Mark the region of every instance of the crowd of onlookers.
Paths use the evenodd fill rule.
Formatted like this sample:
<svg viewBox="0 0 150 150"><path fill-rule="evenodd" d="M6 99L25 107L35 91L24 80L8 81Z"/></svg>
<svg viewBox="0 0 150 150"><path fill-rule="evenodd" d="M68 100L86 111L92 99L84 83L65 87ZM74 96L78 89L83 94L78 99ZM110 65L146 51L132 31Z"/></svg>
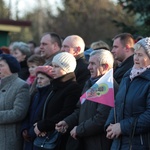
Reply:
<svg viewBox="0 0 150 150"><path fill-rule="evenodd" d="M42 149L34 145L34 140L38 137L45 137L49 132L56 131L61 133L61 141L54 150L129 150L146 150L150 149L150 133L150 73L150 37L140 37L136 39L129 33L122 33L115 36L112 40L112 47L105 42L101 40L93 42L88 49L85 49L85 42L79 35L69 35L63 41L58 34L53 32L43 33L38 47L34 41L30 41L26 43L21 41L17 41L10 43L9 47L4 46L0 48L0 135L0 144L1 150L38 150ZM114 85L114 99L115 107L112 107L85 99L84 103L81 104L80 97L105 74L111 70L109 69L113 69Z"/></svg>

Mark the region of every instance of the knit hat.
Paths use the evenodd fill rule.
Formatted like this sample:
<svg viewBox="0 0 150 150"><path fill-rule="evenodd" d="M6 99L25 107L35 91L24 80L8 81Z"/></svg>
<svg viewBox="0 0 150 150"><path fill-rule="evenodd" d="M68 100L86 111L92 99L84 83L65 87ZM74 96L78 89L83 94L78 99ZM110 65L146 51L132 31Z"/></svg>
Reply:
<svg viewBox="0 0 150 150"><path fill-rule="evenodd" d="M74 72L74 71L76 67L76 61L75 57L71 54L67 52L63 52L59 53L55 56L54 57L52 61L52 63L55 63L60 67L67 73Z"/></svg>
<svg viewBox="0 0 150 150"><path fill-rule="evenodd" d="M144 49L146 53L149 57L150 59L150 37L145 37L147 38L144 38L138 41L137 44L140 44Z"/></svg>
<svg viewBox="0 0 150 150"><path fill-rule="evenodd" d="M0 60L5 60L9 67L11 72L14 73L18 73L21 69L20 65L16 58L11 55L7 54L0 54Z"/></svg>
<svg viewBox="0 0 150 150"><path fill-rule="evenodd" d="M52 74L52 67L47 65L48 66L38 66L35 71L37 75L37 73L43 73L49 77L52 78L53 77Z"/></svg>

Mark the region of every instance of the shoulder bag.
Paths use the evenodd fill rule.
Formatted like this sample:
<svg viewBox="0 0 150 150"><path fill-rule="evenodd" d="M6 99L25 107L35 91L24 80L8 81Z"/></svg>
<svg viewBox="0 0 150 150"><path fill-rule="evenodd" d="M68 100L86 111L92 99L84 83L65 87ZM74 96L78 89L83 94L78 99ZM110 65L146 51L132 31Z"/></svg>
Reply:
<svg viewBox="0 0 150 150"><path fill-rule="evenodd" d="M49 150L55 150L59 147L61 140L61 133L60 133L55 130L54 131L48 132L46 136L42 137L36 137L34 141L34 146L40 148L38 149ZM52 95L52 91L51 91L46 100L44 106L43 110L42 119L44 119L46 107L47 103L49 99Z"/></svg>

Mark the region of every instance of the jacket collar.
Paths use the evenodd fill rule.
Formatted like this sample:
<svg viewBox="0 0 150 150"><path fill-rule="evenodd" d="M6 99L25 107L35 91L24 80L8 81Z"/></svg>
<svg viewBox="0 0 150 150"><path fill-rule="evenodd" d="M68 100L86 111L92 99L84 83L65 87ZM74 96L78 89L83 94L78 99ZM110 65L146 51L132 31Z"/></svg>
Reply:
<svg viewBox="0 0 150 150"><path fill-rule="evenodd" d="M128 63L128 62L133 61L133 55L130 56L124 61L117 66L118 68L123 66Z"/></svg>
<svg viewBox="0 0 150 150"><path fill-rule="evenodd" d="M75 57L76 59L77 60L81 58L85 58L84 55L84 53L82 53L80 54Z"/></svg>
<svg viewBox="0 0 150 150"><path fill-rule="evenodd" d="M63 88L69 83L71 82L69 81L76 81L76 78L74 72L70 72L72 73L69 73L63 76L56 79L52 80L51 84L53 89Z"/></svg>
<svg viewBox="0 0 150 150"><path fill-rule="evenodd" d="M9 84L7 83L11 84L17 77L18 79L18 74L17 73L13 73L13 74L9 76L2 79L1 80L1 87L4 87L2 86Z"/></svg>
<svg viewBox="0 0 150 150"><path fill-rule="evenodd" d="M150 69L147 69L147 70L143 72L143 73L136 77L140 77L143 78L147 80L150 80ZM125 73L124 77L129 77L131 72L132 67L130 70Z"/></svg>

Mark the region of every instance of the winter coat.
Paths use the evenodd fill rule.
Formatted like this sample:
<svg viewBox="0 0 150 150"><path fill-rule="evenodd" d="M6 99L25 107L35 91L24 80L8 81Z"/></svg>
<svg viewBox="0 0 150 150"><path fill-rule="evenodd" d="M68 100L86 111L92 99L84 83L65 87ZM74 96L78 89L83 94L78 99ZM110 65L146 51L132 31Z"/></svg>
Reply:
<svg viewBox="0 0 150 150"><path fill-rule="evenodd" d="M82 146L80 149L86 150L109 150L111 144L111 140L108 140L104 131L104 127L105 121L106 121L109 114L111 108L108 106L98 103L87 100L85 100L85 102L81 105L79 101L78 104L79 107L75 110L73 114L64 119L70 128L72 128L77 125L77 129L76 129L78 140ZM84 94L92 85L90 80L88 80L85 85L83 92ZM116 92L118 88L118 85L115 81L115 92ZM69 150L71 147L67 146ZM78 147L76 150L80 150L79 149ZM68 145L70 144L71 146L71 143L68 143Z"/></svg>
<svg viewBox="0 0 150 150"><path fill-rule="evenodd" d="M87 70L88 64L88 63L85 58L83 52L81 55L80 53L77 57L76 55L76 59L77 65L75 71L76 79L79 84L81 88L82 90L84 86L86 81L89 79L90 75L90 73L88 69Z"/></svg>
<svg viewBox="0 0 150 150"><path fill-rule="evenodd" d="M22 150L22 146L21 127L21 123L22 121L25 117L28 110L29 105L30 101L29 92L29 85L19 78L17 74L13 74L1 80L0 89L0 149L3 150Z"/></svg>
<svg viewBox="0 0 150 150"><path fill-rule="evenodd" d="M44 103L48 96L50 92L50 85L46 85L48 86L41 87L37 87L37 92L36 92L31 100L31 103L30 108L28 112L28 114L22 125L22 133L25 129L26 131L27 129L28 135L30 139L29 141L24 141L24 149L22 150L33 150L33 142L36 137L36 135L34 131L34 127L33 125L37 122L38 118L39 111L43 108Z"/></svg>
<svg viewBox="0 0 150 150"><path fill-rule="evenodd" d="M55 124L62 120L73 112L76 106L77 101L78 101L81 94L81 90L75 79L75 74L73 73L68 73L68 74L53 80L51 83L51 88L52 93L47 104L46 108L45 117L43 120L39 120L37 123L38 129L42 132L47 131L45 132L51 131L55 129ZM62 141L61 149L65 149L65 144L67 143L63 142L63 141L67 141L66 140L65 134Z"/></svg>
<svg viewBox="0 0 150 150"><path fill-rule="evenodd" d="M131 81L129 77L130 73L130 71L127 72L124 76L120 85L120 87L118 93L117 93L115 102L116 122L119 122L121 126L121 130L122 134L119 138L114 139L111 150L127 150L132 144L132 150L147 150L149 144L148 144L150 128L150 69L148 69L140 75L136 77ZM106 123L106 127L111 123L115 123L114 114L114 109L112 109L110 113L109 117ZM131 138L131 134L132 132L135 127L135 131L133 135L133 138ZM137 122L136 120L137 117Z"/></svg>
<svg viewBox="0 0 150 150"><path fill-rule="evenodd" d="M116 68L114 72L114 77L118 84L120 84L121 80L122 80L123 76L128 70L132 68L134 63L133 60L133 55L129 57L128 57L125 61L119 64Z"/></svg>
<svg viewBox="0 0 150 150"><path fill-rule="evenodd" d="M26 81L30 74L29 73L28 66L27 65L27 61L25 60L21 62L20 63L21 69L18 74L18 76L22 79Z"/></svg>

